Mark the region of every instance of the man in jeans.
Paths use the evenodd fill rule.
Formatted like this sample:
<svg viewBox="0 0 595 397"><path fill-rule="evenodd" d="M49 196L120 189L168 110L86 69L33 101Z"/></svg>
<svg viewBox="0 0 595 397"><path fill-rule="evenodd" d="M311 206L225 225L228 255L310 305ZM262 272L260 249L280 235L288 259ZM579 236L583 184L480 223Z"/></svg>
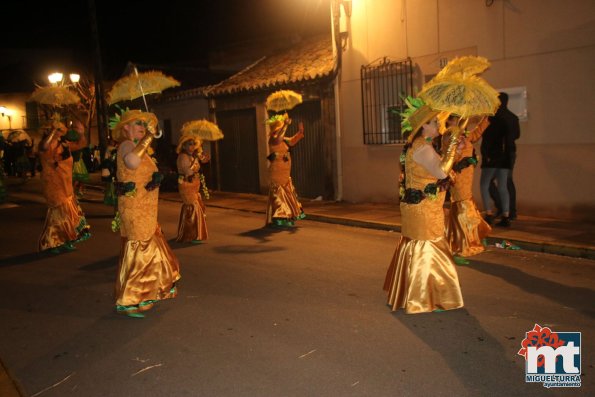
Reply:
<svg viewBox="0 0 595 397"><path fill-rule="evenodd" d="M510 154L510 167L507 182L507 187L509 194L509 211L510 209L509 219L512 220L516 219L517 215L516 198L516 189L513 180L513 172L516 159L516 148L515 141L520 138L520 127L518 117L511 111L507 108L508 96L506 93L500 93L499 98L502 104L502 116L507 124L507 128L511 133L513 138L512 145L512 150ZM490 183L489 190L490 197L494 200L495 206L497 211L496 216L502 215L502 206L494 178Z"/></svg>
<svg viewBox="0 0 595 397"><path fill-rule="evenodd" d="M495 115L489 118L490 124L483 134L481 149L482 156L480 185L485 214L485 219L489 224L493 224L494 218L493 206L490 197L490 184L495 178L496 184L498 201L500 205L499 210L502 216L501 220L496 226L510 227L510 196L508 186L508 182L511 177L511 171L516 155L515 139L521 134L518 125L518 118L507 109L508 97L507 93L500 93L499 97L501 104ZM510 116L514 116L516 123Z"/></svg>

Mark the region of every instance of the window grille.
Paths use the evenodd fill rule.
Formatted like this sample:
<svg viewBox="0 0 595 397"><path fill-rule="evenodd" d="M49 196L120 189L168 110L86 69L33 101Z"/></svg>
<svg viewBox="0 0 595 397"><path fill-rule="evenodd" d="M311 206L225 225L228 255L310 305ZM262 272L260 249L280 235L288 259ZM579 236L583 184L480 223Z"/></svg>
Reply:
<svg viewBox="0 0 595 397"><path fill-rule="evenodd" d="M412 94L413 88L413 72L411 59L399 62L394 62L385 57L379 62L375 62L361 67L362 116L363 122L364 144L390 144L403 142L400 121L400 113L407 107L403 99Z"/></svg>

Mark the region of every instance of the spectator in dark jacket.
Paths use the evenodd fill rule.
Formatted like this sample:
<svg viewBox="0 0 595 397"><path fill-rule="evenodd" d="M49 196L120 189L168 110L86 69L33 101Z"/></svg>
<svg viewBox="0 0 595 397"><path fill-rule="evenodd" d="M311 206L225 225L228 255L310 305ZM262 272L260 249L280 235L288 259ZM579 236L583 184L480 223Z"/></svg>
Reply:
<svg viewBox="0 0 595 397"><path fill-rule="evenodd" d="M509 211L510 209L509 219L512 220L516 219L517 215L516 198L516 189L513 180L513 171L516 158L516 146L515 141L520 138L520 127L518 117L511 111L507 108L508 96L506 93L500 93L499 98L502 105L501 117L505 120L508 130L511 132L513 140L512 145L512 149L510 155L510 167L507 180L507 187L509 194ZM489 191L490 196L494 202L497 212L496 216L502 215L502 206L495 181L494 179L490 182Z"/></svg>
<svg viewBox="0 0 595 397"><path fill-rule="evenodd" d="M509 176L516 152L514 140L517 133L509 122L510 117L505 113L510 111L506 108L508 97L505 93L500 93L501 105L494 116L490 117L490 124L483 134L481 149L482 160L481 167L482 169L480 183L482 199L485 211L485 218L488 223L492 224L494 220L493 204L490 198L489 188L491 181L495 179L496 183L502 218L497 225L506 227L510 226L510 197L507 185Z"/></svg>

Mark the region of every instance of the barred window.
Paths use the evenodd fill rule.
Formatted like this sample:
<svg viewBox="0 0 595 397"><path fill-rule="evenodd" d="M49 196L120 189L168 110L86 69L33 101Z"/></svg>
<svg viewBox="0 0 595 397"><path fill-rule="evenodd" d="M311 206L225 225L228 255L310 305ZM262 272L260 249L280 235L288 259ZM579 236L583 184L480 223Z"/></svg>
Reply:
<svg viewBox="0 0 595 397"><path fill-rule="evenodd" d="M400 62L393 62L386 57L378 61L361 67L362 114L363 118L364 144L387 144L403 142L400 121L400 114L406 106L403 99L412 94L413 88L413 74L411 58Z"/></svg>

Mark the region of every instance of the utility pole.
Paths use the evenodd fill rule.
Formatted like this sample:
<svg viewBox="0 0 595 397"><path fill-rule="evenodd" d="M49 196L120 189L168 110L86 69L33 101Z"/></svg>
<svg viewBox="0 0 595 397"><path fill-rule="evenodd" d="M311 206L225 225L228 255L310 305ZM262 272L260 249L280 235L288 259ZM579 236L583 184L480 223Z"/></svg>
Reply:
<svg viewBox="0 0 595 397"><path fill-rule="evenodd" d="M108 126L108 110L104 94L102 61L97 20L95 0L88 0L89 16L94 44L95 45L94 58L94 79L95 85L97 124L100 151L102 160L104 157L107 146Z"/></svg>

